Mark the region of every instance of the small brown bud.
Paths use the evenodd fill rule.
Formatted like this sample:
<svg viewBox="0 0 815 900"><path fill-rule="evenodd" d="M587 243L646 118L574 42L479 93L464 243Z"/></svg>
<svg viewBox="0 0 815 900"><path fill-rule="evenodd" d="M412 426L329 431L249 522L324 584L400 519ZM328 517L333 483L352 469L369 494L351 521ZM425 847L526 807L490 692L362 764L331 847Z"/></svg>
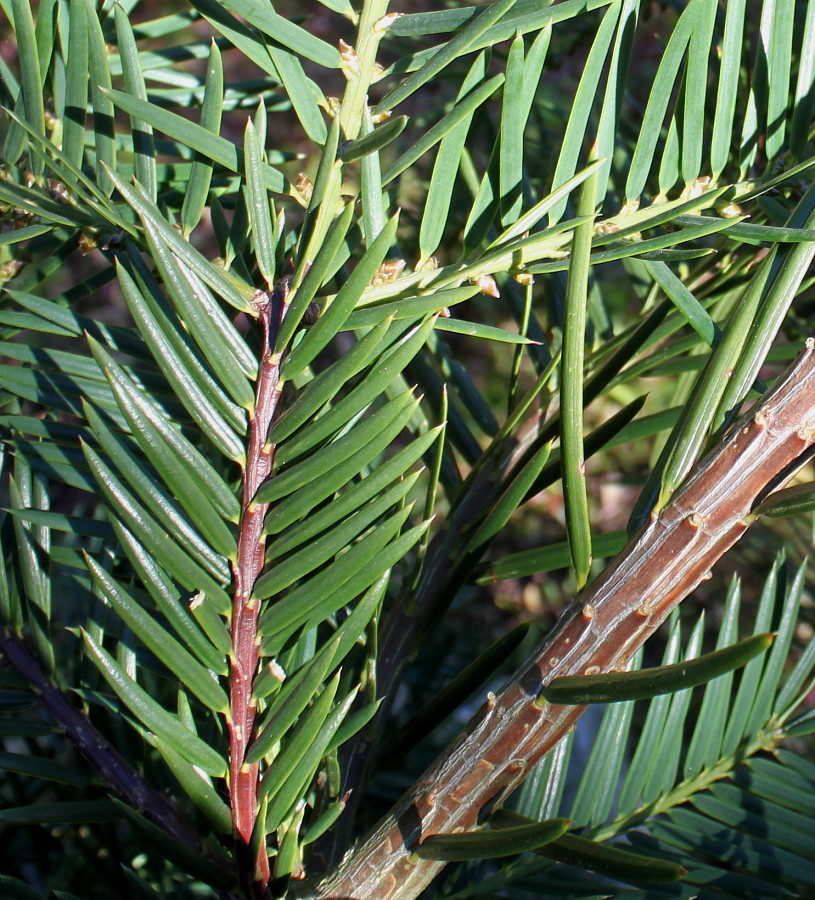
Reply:
<svg viewBox="0 0 815 900"><path fill-rule="evenodd" d="M700 176L694 180L691 184L686 187L682 193L683 199L693 199L699 197L707 191L711 182L711 176Z"/></svg>
<svg viewBox="0 0 815 900"><path fill-rule="evenodd" d="M499 299L500 295L496 282L492 275L484 273L470 278L470 282L479 288L479 291L484 294Z"/></svg>
<svg viewBox="0 0 815 900"><path fill-rule="evenodd" d="M402 259L389 260L380 265L373 277L371 283L372 286L377 287L393 282L399 276L406 266L406 262L403 258Z"/></svg>
<svg viewBox="0 0 815 900"><path fill-rule="evenodd" d="M306 203L310 202L313 193L314 185L311 179L306 174L301 172L296 177L294 185L295 189L300 196Z"/></svg>
<svg viewBox="0 0 815 900"><path fill-rule="evenodd" d="M98 247L98 242L96 236L84 233L79 236L79 248L84 256L85 255Z"/></svg>
<svg viewBox="0 0 815 900"><path fill-rule="evenodd" d="M24 268L25 264L22 260L12 259L0 264L0 283L13 279L20 271Z"/></svg>
<svg viewBox="0 0 815 900"><path fill-rule="evenodd" d="M46 182L46 185L49 196L56 201L66 203L70 202L70 196L64 184L54 179L49 178Z"/></svg>
<svg viewBox="0 0 815 900"><path fill-rule="evenodd" d="M348 44L343 40L339 38L338 45L342 62L341 67L347 79L359 75L359 62L355 48Z"/></svg>
<svg viewBox="0 0 815 900"><path fill-rule="evenodd" d="M605 235L615 233L620 231L620 226L610 221L597 223L594 227L595 234Z"/></svg>
<svg viewBox="0 0 815 900"><path fill-rule="evenodd" d="M744 215L742 208L736 203L731 203L727 205L719 208L717 210L722 217L729 218L733 218L740 217Z"/></svg>
<svg viewBox="0 0 815 900"><path fill-rule="evenodd" d="M398 19L402 17L403 13L391 12L379 19L374 25L373 29L375 34L382 33L389 29L392 24Z"/></svg>

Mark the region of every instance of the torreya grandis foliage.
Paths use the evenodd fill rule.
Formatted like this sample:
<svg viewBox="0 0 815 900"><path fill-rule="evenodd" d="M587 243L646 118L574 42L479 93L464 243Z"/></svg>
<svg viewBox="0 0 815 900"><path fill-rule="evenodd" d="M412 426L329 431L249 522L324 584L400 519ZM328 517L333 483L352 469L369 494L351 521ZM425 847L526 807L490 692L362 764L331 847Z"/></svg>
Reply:
<svg viewBox="0 0 815 900"><path fill-rule="evenodd" d="M497 0L439 5L368 0L196 0L158 4L136 0L0 0L0 330L0 463L3 489L0 540L0 895L16 898L369 898L768 898L815 892L815 788L811 577L815 359L811 324L815 246L815 2L811 0Z"/></svg>

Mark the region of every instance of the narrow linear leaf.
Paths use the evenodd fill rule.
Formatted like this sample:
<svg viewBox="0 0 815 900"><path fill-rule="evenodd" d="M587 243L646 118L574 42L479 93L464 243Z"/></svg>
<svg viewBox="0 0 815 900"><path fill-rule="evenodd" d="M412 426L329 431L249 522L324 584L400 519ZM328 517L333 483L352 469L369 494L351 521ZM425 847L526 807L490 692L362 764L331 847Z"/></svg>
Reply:
<svg viewBox="0 0 815 900"><path fill-rule="evenodd" d="M398 211L388 222L364 254L343 286L301 341L292 351L283 364L282 373L288 379L294 378L310 364L318 354L343 327L348 317L386 256L395 239L399 216ZM383 311L382 317L387 317L388 313ZM381 319L371 325L380 324Z"/></svg>
<svg viewBox="0 0 815 900"><path fill-rule="evenodd" d="M484 574L479 575L476 584L487 584L509 579L526 577L531 575L569 567L570 561L568 542L562 542L513 554L486 563L483 567ZM622 549L628 541L628 532L623 530L593 536L593 546L594 554L598 559L614 555Z"/></svg>
<svg viewBox="0 0 815 900"><path fill-rule="evenodd" d="M522 335L512 333L504 329L472 322L443 317L438 317L435 326L436 330L466 335L504 343L523 345L537 344L537 342Z"/></svg>
<svg viewBox="0 0 815 900"><path fill-rule="evenodd" d="M284 598L261 614L260 632L266 637L270 637L311 618L326 619L332 612L321 615L327 610L336 611L365 590L392 564L385 549L391 541L395 547L408 549L420 536L416 529L424 530L421 525L396 538L411 511L409 507L398 512L328 566L325 570L291 591ZM256 586L255 593L261 600L274 594L274 584L264 583L262 576Z"/></svg>
<svg viewBox="0 0 815 900"><path fill-rule="evenodd" d="M245 759L246 764L250 765L261 761L285 735L312 701L316 698L331 669L335 667L336 653L339 642L336 635L312 660L287 681L274 698L271 707L258 728L258 736L248 749Z"/></svg>
<svg viewBox="0 0 815 900"><path fill-rule="evenodd" d="M23 520L45 526L51 530L57 530L70 534L101 538L110 541L114 536L113 529L109 524L98 520L30 509L8 509L8 514L19 518Z"/></svg>
<svg viewBox="0 0 815 900"><path fill-rule="evenodd" d="M301 839L301 846L307 846L315 841L331 828L343 812L346 806L344 801L341 800L328 806L324 812L320 815L309 826L305 834ZM325 2L325 0L320 0L320 2Z"/></svg>
<svg viewBox="0 0 815 900"><path fill-rule="evenodd" d="M190 605L192 614L179 598L180 591L172 582L152 553L145 548L128 529L116 522L114 526L118 540L157 607L174 629L176 634L206 667L219 675L227 675L226 658L231 649L231 640L227 628L210 603L193 601Z"/></svg>
<svg viewBox="0 0 815 900"><path fill-rule="evenodd" d="M525 45L523 35L517 34L511 45L507 59L506 74L507 84L514 87L504 91L500 135L499 193L501 204L501 224L505 226L516 221L521 212L523 201L523 159L524 147L523 136L529 109L527 101L529 92L514 90L515 86L524 82L524 57Z"/></svg>
<svg viewBox="0 0 815 900"><path fill-rule="evenodd" d="M0 809L0 823L12 825L32 825L87 824L95 822L115 822L121 817L111 801L70 801L46 804L37 804Z"/></svg>
<svg viewBox="0 0 815 900"><path fill-rule="evenodd" d="M600 843L575 834L566 833L562 837L532 851L542 856L585 870L596 872L617 880L638 883L659 883L675 881L686 875L685 869L676 863L638 854L607 843ZM497 828L518 826L534 821L509 810L499 809L490 818L490 824Z"/></svg>
<svg viewBox="0 0 815 900"><path fill-rule="evenodd" d="M97 585L107 601L132 631L178 679L179 683L196 695L203 704L213 711L224 713L229 709L228 699L223 689L207 670L177 641L147 613L136 602L102 567L88 556L86 561Z"/></svg>
<svg viewBox="0 0 815 900"><path fill-rule="evenodd" d="M450 205L465 143L473 118L474 109L444 135L437 154L426 198L419 232L420 258L419 268L425 260L429 259L441 242L445 227L449 218ZM485 81L487 68L487 53L481 52L473 63L461 84L456 100L457 104L462 103L473 90Z"/></svg>
<svg viewBox="0 0 815 900"><path fill-rule="evenodd" d="M134 209L141 219L152 221L159 238L207 284L226 301L238 310L251 314L255 314L250 304L256 290L246 283L240 282L206 259L187 241L178 234L150 201L134 187L129 185L115 173L111 172L110 177L116 188Z"/></svg>
<svg viewBox="0 0 815 900"><path fill-rule="evenodd" d="M792 117L790 142L793 159L803 157L815 110L815 46L808 38L815 30L815 6L808 4L806 10L806 18L801 31L801 46L798 69L798 76L795 91L794 107Z"/></svg>
<svg viewBox="0 0 815 900"><path fill-rule="evenodd" d="M702 163L705 137L708 126L705 113L712 40L717 8L716 0L695 0L695 21L689 43L685 76L686 101L683 106L681 176L686 185L693 184L699 175Z"/></svg>
<svg viewBox="0 0 815 900"><path fill-rule="evenodd" d="M37 48L32 6L24 0L11 0L14 17L14 32L18 47L18 55L22 79L22 95L26 120L34 130L41 134L45 135L44 89L39 55ZM38 175L42 170L42 166L37 163Z"/></svg>
<svg viewBox="0 0 815 900"><path fill-rule="evenodd" d="M117 4L114 9L115 24L120 58L127 92L133 96L146 101L147 95L135 37L128 17L121 5ZM135 176L149 198L155 202L157 194L156 155L152 129L147 123L135 116L131 116L132 139L135 156Z"/></svg>
<svg viewBox="0 0 815 900"><path fill-rule="evenodd" d="M755 635L729 647L684 662L662 667L631 672L589 676L566 676L555 679L541 690L540 697L548 702L559 704L578 705L648 699L661 694L672 693L703 684L725 673L742 666L769 648L773 640L773 634Z"/></svg>
<svg viewBox="0 0 815 900"><path fill-rule="evenodd" d="M259 137L251 119L247 119L244 135L244 168L247 191L247 206L252 232L252 240L259 270L267 285L267 290L272 290L275 282L275 239L268 193L263 179L263 155Z"/></svg>
<svg viewBox="0 0 815 900"><path fill-rule="evenodd" d="M720 334L719 330L708 313L685 285L670 269L664 262L643 262L644 268L650 274L691 326L708 346L713 346Z"/></svg>
<svg viewBox="0 0 815 900"><path fill-rule="evenodd" d="M381 706L382 700L377 700L362 707L344 718L328 745L326 751L326 756L336 751L352 737L364 728L373 718Z"/></svg>
<svg viewBox="0 0 815 900"><path fill-rule="evenodd" d="M755 693L750 716L747 722L746 733L751 734L758 732L773 718L776 708L775 699L781 687L782 674L789 661L793 635L800 616L800 606L805 583L806 567L805 562L798 569L785 597L781 602L780 616L775 627L775 639L771 650L766 659L758 689Z"/></svg>
<svg viewBox="0 0 815 900"><path fill-rule="evenodd" d="M232 817L227 805L207 779L203 778L195 768L164 739L156 735L153 738L155 745L166 761L176 779L187 794L221 834L232 834Z"/></svg>
<svg viewBox="0 0 815 900"><path fill-rule="evenodd" d="M547 443L536 452L530 461L512 479L494 505L489 509L483 522L468 543L468 552L481 547L501 530L507 523L513 514L524 501L529 491L549 458L551 448Z"/></svg>
<svg viewBox="0 0 815 900"><path fill-rule="evenodd" d="M753 224L739 218L729 220L730 224L726 229L728 238L737 239L744 239L752 243L759 244L763 242L790 242L795 243L815 241L815 230L797 227L785 227ZM687 225L694 226L714 223L716 219L710 216L681 215L676 217L675 222L683 226Z"/></svg>
<svg viewBox="0 0 815 900"><path fill-rule="evenodd" d="M280 790L284 788L310 745L319 734L330 713L339 685L340 673L336 673L317 696L278 756L274 759L274 765L268 769L259 787L260 798L271 798Z"/></svg>
<svg viewBox="0 0 815 900"><path fill-rule="evenodd" d="M195 473L203 491L211 500L220 513L230 521L237 523L240 512L240 505L234 493L203 455L180 432L168 419L165 413L148 397L147 393L135 386L126 373L101 346L91 340L90 345L110 383L119 406L134 434L139 436L140 442L149 445L159 439L165 442L183 464L186 471Z"/></svg>
<svg viewBox="0 0 815 900"><path fill-rule="evenodd" d="M720 757L721 746L732 698L733 673L728 673L707 683L697 718L694 732L685 754L684 775L686 779L694 777L706 767L713 766ZM723 649L738 639L738 621L741 597L739 583L735 578L729 588L715 649Z"/></svg>
<svg viewBox="0 0 815 900"><path fill-rule="evenodd" d="M341 131L341 121L338 115L332 121L326 137L322 143L322 149L310 193L306 213L298 240L294 271L293 284L299 284L319 249L328 230L336 218L337 206L339 199L338 190L340 186L338 177L341 173L341 163L336 157Z"/></svg>
<svg viewBox="0 0 815 900"><path fill-rule="evenodd" d="M362 210L361 228L366 244L370 245L386 224L386 208L388 197L383 191L381 162L379 150L362 156L360 163L360 203ZM370 135L376 130L369 107L365 106L362 111L361 127L357 139Z"/></svg>
<svg viewBox="0 0 815 900"><path fill-rule="evenodd" d="M275 345L279 352L288 344L329 271L333 270L336 258L343 245L354 214L354 203L350 201L332 223L305 275L298 285L296 275L290 304L275 340Z"/></svg>
<svg viewBox="0 0 815 900"><path fill-rule="evenodd" d="M254 407L254 394L250 380L257 377L257 362L243 338L215 300L206 285L186 266L177 259L158 239L151 223L145 223L145 231L154 261L171 298L185 325L193 336L199 349L204 355L235 402L248 410Z"/></svg>
<svg viewBox="0 0 815 900"><path fill-rule="evenodd" d="M490 26L496 22L515 4L516 0L496 0L488 6L480 9L479 14L470 22L450 41L419 69L386 95L374 109L375 114L394 108L442 70L454 59L464 54Z"/></svg>
<svg viewBox="0 0 815 900"><path fill-rule="evenodd" d="M310 609L306 628L316 627L322 621L350 602L398 564L405 556L423 537L427 532L433 520L427 520L400 534L375 555L371 556L369 547L365 547L365 553L359 555L369 567L362 573L347 581L324 602L320 602ZM407 507L405 512L409 515L412 511L412 507ZM388 521L387 526L392 529L392 523Z"/></svg>
<svg viewBox="0 0 815 900"><path fill-rule="evenodd" d="M389 431L389 439L393 439L410 419L418 404L413 398L413 390L407 390L383 407L367 420L352 428L339 439L328 444L302 461L283 470L258 491L258 501L271 502L287 495L298 489L311 485L325 472L342 462L371 441L383 430ZM382 450L387 445L382 441Z"/></svg>
<svg viewBox="0 0 815 900"><path fill-rule="evenodd" d="M504 82L504 74L496 74L471 92L462 102L458 104L435 125L417 140L411 148L403 153L383 175L382 186L387 185L408 168L453 130L459 123L471 117L476 109L485 102Z"/></svg>
<svg viewBox="0 0 815 900"><path fill-rule="evenodd" d="M774 492L760 505L755 510L756 514L777 518L811 512L815 509L815 486L804 484Z"/></svg>
<svg viewBox="0 0 815 900"><path fill-rule="evenodd" d="M312 515L307 515L312 509L346 485L351 484L353 478L373 462L388 444L379 436L356 452L343 463L322 473L321 478L306 490L300 490L274 505L265 523L265 531L270 534L283 534L269 546L270 559L283 554L305 541L310 540L395 480L403 476L429 449L443 430L443 426L439 426L416 439L341 495ZM291 525L303 517L304 521L298 527L287 532Z"/></svg>
<svg viewBox="0 0 815 900"><path fill-rule="evenodd" d="M105 195L110 196L114 186L107 170L115 171L117 167L117 151L114 125L115 115L114 105L105 93L111 86L111 75L107 57L107 49L104 32L94 3L84 0L84 6L88 37L90 86L91 102L93 113L93 131L96 162L96 181Z"/></svg>
<svg viewBox="0 0 815 900"><path fill-rule="evenodd" d="M449 308L474 297L480 290L477 285L468 285L463 287L437 291L415 297L408 297L389 303L381 303L354 310L346 319L346 326L349 330L372 327L379 323L384 316L391 316L395 322L404 319L417 320L426 315Z"/></svg>
<svg viewBox="0 0 815 900"><path fill-rule="evenodd" d="M369 370L367 375L347 396L289 440L286 450L290 457L303 453L330 436L383 393L401 374L428 338L437 318L431 316L422 324L411 329L390 348L383 355ZM274 427L271 436L272 441L278 436Z"/></svg>
<svg viewBox="0 0 815 900"><path fill-rule="evenodd" d="M131 446L114 432L94 408L86 404L86 416L101 447L121 474L120 479L109 468L111 489L116 492L120 501L124 499L126 492L131 497L138 496L155 517L155 522L161 522L168 533L172 533L190 551L190 559L194 559L213 577L226 581L229 577L229 570L226 561L195 528L180 505L167 493L143 465L136 448ZM234 548L235 540L227 535L230 547Z"/></svg>
<svg viewBox="0 0 815 900"><path fill-rule="evenodd" d="M591 161L583 170L566 181L524 213L497 238L488 246L487 250L492 250L529 232L544 218L558 202L564 199L600 168L603 164L603 159Z"/></svg>
<svg viewBox="0 0 815 900"><path fill-rule="evenodd" d="M270 441L279 444L294 434L316 413L337 394L341 386L370 363L389 331L392 320L387 319L372 329L339 360L311 381L273 425L269 437Z"/></svg>
<svg viewBox="0 0 815 900"><path fill-rule="evenodd" d="M77 314L53 302L22 291L8 290L9 295L20 305L36 314L41 320L40 327L34 330L41 330L46 322L54 323L60 330L53 333L77 336L89 335L112 350L119 350L136 358L146 358L144 345L139 335L131 328L104 325L88 317Z"/></svg>
<svg viewBox="0 0 815 900"><path fill-rule="evenodd" d="M200 154L193 162L186 188L180 216L183 237L187 238L200 221L209 193L214 165L204 154ZM219 134L224 96L222 56L214 40L212 41L205 78L204 96L201 111L200 126L215 135Z"/></svg>
<svg viewBox="0 0 815 900"><path fill-rule="evenodd" d="M768 66L768 92L766 110L766 135L765 152L768 160L774 160L784 144L788 118L792 48L796 22L795 5L787 0L776 0L771 7L765 5L766 14L771 18L771 36L767 62Z"/></svg>
<svg viewBox="0 0 815 900"><path fill-rule="evenodd" d="M719 176L727 164L733 135L733 126L741 66L746 0L730 0L726 8L724 33L721 45L718 85L710 154L713 182L717 181Z"/></svg>
<svg viewBox="0 0 815 900"><path fill-rule="evenodd" d="M38 778L78 787L88 785L93 779L89 772L79 768L61 763L51 759L46 759L23 753L15 753L0 751L0 769L34 778Z"/></svg>
<svg viewBox="0 0 815 900"><path fill-rule="evenodd" d="M321 760L354 701L358 691L354 690L340 703L336 705L322 723L320 729L305 742L306 732L292 740L291 748L299 746L299 758L296 766L276 793L265 793L270 799L266 819L267 829L276 830L285 819L316 774Z"/></svg>
<svg viewBox="0 0 815 900"><path fill-rule="evenodd" d="M231 602L222 585L215 581L199 564L194 561L170 535L123 486L110 468L91 447L83 444L83 451L93 474L111 506L115 522L120 522L133 532L140 542L159 557L167 571L190 591L205 591L209 600L215 604L216 608L225 612L231 608Z"/></svg>
<svg viewBox="0 0 815 900"><path fill-rule="evenodd" d="M69 6L71 27L68 51L65 91L62 150L67 163L77 168L82 166L86 133L85 118L88 104L89 47L88 42L88 31L83 0L70 0Z"/></svg>
<svg viewBox="0 0 815 900"><path fill-rule="evenodd" d="M242 160L239 147L208 129L185 118L148 102L115 89L108 89L104 93L124 112L138 117L160 131L214 162L224 166L234 173L242 172ZM282 174L270 166L263 165L263 180L268 190L284 194L287 189L287 184Z"/></svg>
<svg viewBox="0 0 815 900"><path fill-rule="evenodd" d="M270 579L274 579L279 592L313 572L349 545L366 529L388 510L403 500L415 484L418 474L414 474L398 482L355 512L344 521L334 526L330 533L324 536L316 546L312 543L290 554L268 570L267 574Z"/></svg>
<svg viewBox="0 0 815 900"><path fill-rule="evenodd" d="M561 369L561 451L566 522L571 556L579 590L587 581L591 565L592 553L584 465L583 426L583 380L589 269L597 179L596 172L582 184L577 209L578 217L590 217L575 229L566 292Z"/></svg>
<svg viewBox="0 0 815 900"><path fill-rule="evenodd" d="M546 822L460 834L436 834L428 836L413 850L413 854L420 859L451 861L462 861L500 858L515 855L542 847L561 837L570 826L567 819L553 819Z"/></svg>
<svg viewBox="0 0 815 900"><path fill-rule="evenodd" d="M598 90L622 9L622 4L616 3L609 7L598 29L584 66L568 119L552 184L554 191L574 176L576 165L581 155L580 150L586 139L586 134L592 109L596 102ZM551 222L559 220L566 209L565 197L552 207L550 217ZM592 213L597 181L595 181L595 188L592 198ZM593 156L597 156L596 145ZM589 214L585 211L577 215ZM602 164L605 160L597 160Z"/></svg>
<svg viewBox="0 0 815 900"><path fill-rule="evenodd" d="M389 120L366 135L352 142L346 146L340 148L339 157L346 163L355 161L367 155L375 153L382 149L397 138L401 134L408 122L408 116L398 116Z"/></svg>
<svg viewBox="0 0 815 900"><path fill-rule="evenodd" d="M245 412L233 404L223 393L220 386L178 334L173 334L172 324L164 317L159 318L129 272L123 266L117 266L117 274L123 295L142 335L175 394L201 430L224 455L240 463L245 457L245 448L238 435L246 431Z"/></svg>
<svg viewBox="0 0 815 900"><path fill-rule="evenodd" d="M14 244L23 242L51 231L51 226L47 225L29 225L0 235L0 246L9 246Z"/></svg>
<svg viewBox="0 0 815 900"><path fill-rule="evenodd" d="M160 735L183 757L213 776L222 778L226 773L226 762L218 753L182 724L177 718L166 711L143 689L130 678L113 658L83 629L82 633L89 655L107 682L119 698L148 729Z"/></svg>
<svg viewBox="0 0 815 900"><path fill-rule="evenodd" d="M653 162L656 147L677 77L695 23L692 5L685 8L685 13L680 18L669 39L664 51L652 86L626 182L625 193L627 201L639 198L642 193Z"/></svg>
<svg viewBox="0 0 815 900"><path fill-rule="evenodd" d="M286 17L275 12L272 7L254 0L232 0L230 9L244 18L277 44L290 48L292 52L326 68L339 68L340 58L337 49L293 22Z"/></svg>

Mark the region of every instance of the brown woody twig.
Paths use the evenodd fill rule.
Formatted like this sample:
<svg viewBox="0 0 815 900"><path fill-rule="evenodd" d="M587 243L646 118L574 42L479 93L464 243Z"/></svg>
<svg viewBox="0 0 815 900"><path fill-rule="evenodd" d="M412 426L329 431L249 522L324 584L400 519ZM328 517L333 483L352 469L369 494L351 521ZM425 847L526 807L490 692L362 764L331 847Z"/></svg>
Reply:
<svg viewBox="0 0 815 900"><path fill-rule="evenodd" d="M64 693L51 682L22 638L13 636L0 629L0 651L5 660L27 681L52 719L65 733L99 774L104 783L152 822L160 827L169 835L193 850L201 850L199 834L182 820L169 798L159 793L146 782L130 764L124 760L95 727L83 712L71 705Z"/></svg>
<svg viewBox="0 0 815 900"><path fill-rule="evenodd" d="M709 575L711 567L739 538L755 518L755 504L784 477L815 440L815 339L809 339L803 352L772 389L728 433L722 443L703 460L665 508L651 518L599 578L577 597L551 633L497 695L491 695L461 738L423 776L373 832L309 897L319 900L414 900L446 864L412 857L410 851L430 833L471 830L521 783L530 770L574 725L585 707L553 705L539 699L542 687L556 677L600 673L624 668L631 656L659 626L675 606Z"/></svg>

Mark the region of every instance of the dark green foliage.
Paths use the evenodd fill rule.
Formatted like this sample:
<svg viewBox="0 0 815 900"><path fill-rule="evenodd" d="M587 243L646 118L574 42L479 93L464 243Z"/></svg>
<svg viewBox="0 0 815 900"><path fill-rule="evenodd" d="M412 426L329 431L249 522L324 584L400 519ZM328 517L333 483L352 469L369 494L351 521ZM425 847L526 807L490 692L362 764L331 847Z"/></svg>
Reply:
<svg viewBox="0 0 815 900"><path fill-rule="evenodd" d="M766 389L810 334L815 248L815 1L502 0L443 8L383 1L109 3L3 0L0 150L0 468L3 474L0 522L0 893L13 898L266 896L322 896L316 883L463 727L455 710L499 683L530 648L515 624L568 603L628 535L665 504L747 401ZM439 835L417 855L451 861L428 897L778 897L814 893L812 715L803 710L815 666L807 576L768 554L741 558L742 587L702 589L710 612L675 615L664 639L664 666L695 658L714 644L729 664L693 663L694 687L607 706L580 759L571 733L530 773L505 814L474 835ZM813 488L802 484L760 504L794 564L805 556ZM256 618L243 644L230 632L251 558L250 533L260 556L250 584ZM248 660L253 734L235 735L238 664ZM230 760L243 739L252 803L240 798ZM610 514L596 495L608 482L637 483ZM734 644L771 631L772 648L748 661ZM526 854L507 859L505 827L522 829ZM233 840L239 802L247 807L250 833ZM272 475L253 484L258 459L272 460Z"/></svg>

